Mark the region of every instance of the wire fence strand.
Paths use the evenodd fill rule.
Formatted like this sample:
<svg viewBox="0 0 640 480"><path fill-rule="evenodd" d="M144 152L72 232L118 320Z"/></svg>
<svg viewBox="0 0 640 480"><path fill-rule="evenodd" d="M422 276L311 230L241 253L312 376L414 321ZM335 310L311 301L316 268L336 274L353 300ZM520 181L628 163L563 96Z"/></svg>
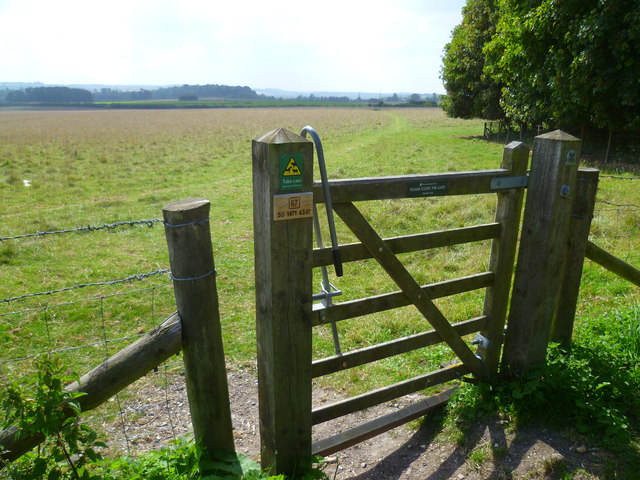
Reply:
<svg viewBox="0 0 640 480"><path fill-rule="evenodd" d="M0 242L4 241L43 236L81 232L93 232L103 230L111 230L122 227L129 226L144 225L148 227L153 227L155 223L163 222L163 220L156 218L157 219L136 220L115 222L96 226L87 226L58 230L46 231L10 236L0 237Z"/></svg>
<svg viewBox="0 0 640 480"><path fill-rule="evenodd" d="M620 204L608 201L602 200L597 200L596 203L603 204L619 208L627 208L640 209L640 205L630 204Z"/></svg>
<svg viewBox="0 0 640 480"><path fill-rule="evenodd" d="M121 279L99 282L80 284L55 290L31 293L0 300L0 303L8 303L19 300L39 296L45 296L78 289L89 287L112 285L140 280L154 276L170 273L170 269L161 269L155 271L132 275L128 277Z"/></svg>
<svg viewBox="0 0 640 480"><path fill-rule="evenodd" d="M609 175L599 175L600 178L606 178L620 180L640 180L640 177L628 177Z"/></svg>
<svg viewBox="0 0 640 480"><path fill-rule="evenodd" d="M68 302L64 302L56 304L44 306L30 308L22 310L10 312L0 313L0 317L29 313L43 310L52 309L58 307L69 306L83 302L99 300L104 298L105 299L112 297L124 296L145 291L155 291L156 289L163 288L170 286L173 283L164 283L164 284L132 290L110 294L84 298ZM155 299L154 301L154 309L155 307Z"/></svg>

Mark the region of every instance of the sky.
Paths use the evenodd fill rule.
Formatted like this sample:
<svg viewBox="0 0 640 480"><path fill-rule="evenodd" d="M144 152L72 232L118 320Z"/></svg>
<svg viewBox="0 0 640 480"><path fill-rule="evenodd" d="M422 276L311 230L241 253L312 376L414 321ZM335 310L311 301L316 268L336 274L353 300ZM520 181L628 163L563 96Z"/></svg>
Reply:
<svg viewBox="0 0 640 480"><path fill-rule="evenodd" d="M300 91L445 93L439 76L443 48L450 39L452 28L459 23L464 0L321 0L314 2L294 0L109 0L0 0L0 82L40 82L51 84L165 85L174 84L223 84Z"/></svg>

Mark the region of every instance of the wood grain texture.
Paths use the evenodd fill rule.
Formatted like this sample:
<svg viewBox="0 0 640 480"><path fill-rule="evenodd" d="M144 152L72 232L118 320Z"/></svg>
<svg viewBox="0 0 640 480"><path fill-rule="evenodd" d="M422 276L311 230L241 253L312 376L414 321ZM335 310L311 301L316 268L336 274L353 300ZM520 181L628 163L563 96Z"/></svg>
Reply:
<svg viewBox="0 0 640 480"><path fill-rule="evenodd" d="M429 249L493 239L500 235L501 228L498 222L489 224L425 233L383 239L394 254L406 253ZM362 243L340 244L341 257L344 263L372 258L371 254ZM333 261L331 248L313 249L313 267L331 265Z"/></svg>
<svg viewBox="0 0 640 480"><path fill-rule="evenodd" d="M555 131L535 138L517 264L504 348L503 361L508 370L518 371L544 361L552 322L559 299L565 264L572 207L575 191L577 161L580 157L581 141L563 132Z"/></svg>
<svg viewBox="0 0 640 480"><path fill-rule="evenodd" d="M362 215L352 203L335 203L334 210L358 238L369 250L372 255L400 288L410 301L423 315L470 371L478 377L482 376L484 367L480 359L476 357L467 345L454 330L451 325L402 264Z"/></svg>
<svg viewBox="0 0 640 480"><path fill-rule="evenodd" d="M583 267L589 234L594 211L599 175L599 170L590 168L579 168L576 186L576 192L569 229L569 239L564 276L561 288L560 298L553 321L549 340L568 346L571 341Z"/></svg>
<svg viewBox="0 0 640 480"><path fill-rule="evenodd" d="M509 176L509 172L503 169L464 172L453 172L423 175L412 175L377 177L367 177L351 179L330 180L329 185L331 193L332 202L341 203L360 201L405 198L411 197L410 188L418 183L433 184L443 187L436 196L492 193L491 184L491 179ZM313 184L314 202L319 203L324 202L324 197L321 184L317 182Z"/></svg>
<svg viewBox="0 0 640 480"><path fill-rule="evenodd" d="M217 450L235 452L234 445L224 351L222 339L214 262L209 224L210 201L197 199L176 202L163 207L165 230L177 309L182 325L183 354L187 392L195 440L200 443L210 452Z"/></svg>
<svg viewBox="0 0 640 480"><path fill-rule="evenodd" d="M619 276L640 287L640 270L633 266L616 257L600 247L589 241L586 243L586 257Z"/></svg>
<svg viewBox="0 0 640 480"><path fill-rule="evenodd" d="M392 413L380 417L368 422L314 443L312 449L314 455L327 456L352 446L425 415L430 412L446 404L457 389L458 388L452 388L434 396L423 399Z"/></svg>
<svg viewBox="0 0 640 480"><path fill-rule="evenodd" d="M410 305L411 303L402 291L398 291L334 304L323 310L324 315L320 315L320 310L313 310L312 322L315 326L339 321ZM482 273L422 286L424 293L432 299L440 298L487 287L493 283L494 275L491 271Z"/></svg>
<svg viewBox="0 0 640 480"><path fill-rule="evenodd" d="M524 188L517 188L498 192L495 219L500 226L500 235L492 241L489 269L495 276L493 284L488 288L486 293L483 312L489 318L486 328L480 332L490 342L487 347L479 346L477 353L483 357L488 375L492 376L497 373L503 338L512 280L524 193ZM504 148L503 158L501 167L509 171L512 175L517 176L526 174L529 161L529 148L521 142L512 142Z"/></svg>
<svg viewBox="0 0 640 480"><path fill-rule="evenodd" d="M273 195L281 194L282 178L278 167L282 156L294 156L299 159L302 176L301 191L311 191L313 167L313 143L281 128L253 141L253 192L257 346L262 465L273 473L292 474L300 461L309 459L311 454L311 333L312 286L311 281L312 239L312 218L304 218L274 222L273 217Z"/></svg>
<svg viewBox="0 0 640 480"><path fill-rule="evenodd" d="M313 378L318 377L386 358L443 342L439 334L431 330L367 347L360 349L314 361L313 366ZM482 316L452 325L457 334L461 336L476 332L486 325L487 318Z"/></svg>
<svg viewBox="0 0 640 480"><path fill-rule="evenodd" d="M439 370L422 375L388 386L318 408L313 410L313 424L316 425L384 402L436 385L459 378L470 371L462 364L456 364Z"/></svg>

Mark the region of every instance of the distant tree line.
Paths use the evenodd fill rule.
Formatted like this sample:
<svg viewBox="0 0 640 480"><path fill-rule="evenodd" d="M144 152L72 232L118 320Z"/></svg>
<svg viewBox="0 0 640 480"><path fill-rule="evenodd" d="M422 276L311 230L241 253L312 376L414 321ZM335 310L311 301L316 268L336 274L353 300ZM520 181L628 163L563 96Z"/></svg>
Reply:
<svg viewBox="0 0 640 480"><path fill-rule="evenodd" d="M155 100L213 98L240 99L252 99L265 98L246 86L206 85L190 85L186 84L181 86L165 87L152 90L148 89L125 91L109 88L104 88L91 92L85 89L65 87L35 87L22 90L5 90L1 92L5 102L16 103L82 103L98 101L109 101L113 102Z"/></svg>
<svg viewBox="0 0 640 480"><path fill-rule="evenodd" d="M210 84L204 85L191 85L185 84L181 86L164 87L151 90L143 89L132 91L124 91L108 88L103 88L94 94L96 101L129 101L152 100L201 99L205 98L248 99L252 99L263 98L250 88L246 86L231 86Z"/></svg>
<svg viewBox="0 0 640 480"><path fill-rule="evenodd" d="M209 84L205 85L191 85L185 84L181 86L165 87L151 91L152 95L152 99L177 99L185 95L200 98L217 98L240 99L254 99L263 98L248 86L233 86Z"/></svg>
<svg viewBox="0 0 640 480"><path fill-rule="evenodd" d="M11 90L6 93L5 101L12 103L88 103L93 102L93 96L91 92L87 90L78 88L62 87L52 86L54 87L41 87L27 88L23 90Z"/></svg>
<svg viewBox="0 0 640 480"><path fill-rule="evenodd" d="M297 98L297 100L306 101L329 102L342 102L347 103L353 101L349 97L345 96L317 96L313 94L309 94L308 96L300 95Z"/></svg>
<svg viewBox="0 0 640 480"><path fill-rule="evenodd" d="M100 102L112 101L119 102L132 101L151 100L152 98L152 91L143 88L139 90L129 90L123 91L110 88L102 88L99 90L94 91L94 100Z"/></svg>
<svg viewBox="0 0 640 480"><path fill-rule="evenodd" d="M442 76L448 95L443 107L450 116L466 118L476 117L528 125L543 125L573 129L596 127L624 131L637 131L640 127L640 4L637 0L589 0L571 1L549 0L466 0L461 24L454 28L451 40L444 49Z"/></svg>
<svg viewBox="0 0 640 480"><path fill-rule="evenodd" d="M381 98L375 98L363 99L359 97L355 99L345 96L317 96L313 94L306 95L299 95L296 100L305 101L321 102L344 103L352 102L357 103L367 103L370 105L383 105L385 102L397 104L401 106L437 106L439 98L439 94L422 95L415 93L408 96L401 96L396 93L383 99Z"/></svg>
<svg viewBox="0 0 640 480"><path fill-rule="evenodd" d="M79 103L102 102L118 102L164 100L196 101L200 99L267 100L276 100L276 98L259 94L247 86L231 86L210 84L204 85L193 85L185 84L180 86L164 87L156 89L122 90L107 87L91 92L85 89L65 87L31 87L19 90L0 89L0 100L12 103ZM360 98L352 99L347 96L301 95L297 96L298 101L337 103L368 103L374 105L382 105L385 101L400 106L436 106L439 102L439 95L434 93L421 95L416 93L406 96L395 93L385 99L379 98L364 99Z"/></svg>

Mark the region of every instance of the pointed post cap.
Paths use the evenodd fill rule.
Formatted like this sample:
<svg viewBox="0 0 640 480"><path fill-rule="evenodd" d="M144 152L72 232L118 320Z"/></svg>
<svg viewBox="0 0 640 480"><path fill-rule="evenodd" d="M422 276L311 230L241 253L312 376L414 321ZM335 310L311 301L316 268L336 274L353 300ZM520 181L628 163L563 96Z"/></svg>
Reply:
<svg viewBox="0 0 640 480"><path fill-rule="evenodd" d="M267 133L256 139L257 142L271 144L299 143L303 142L307 143L311 141L303 137L286 129L282 128L278 128Z"/></svg>

